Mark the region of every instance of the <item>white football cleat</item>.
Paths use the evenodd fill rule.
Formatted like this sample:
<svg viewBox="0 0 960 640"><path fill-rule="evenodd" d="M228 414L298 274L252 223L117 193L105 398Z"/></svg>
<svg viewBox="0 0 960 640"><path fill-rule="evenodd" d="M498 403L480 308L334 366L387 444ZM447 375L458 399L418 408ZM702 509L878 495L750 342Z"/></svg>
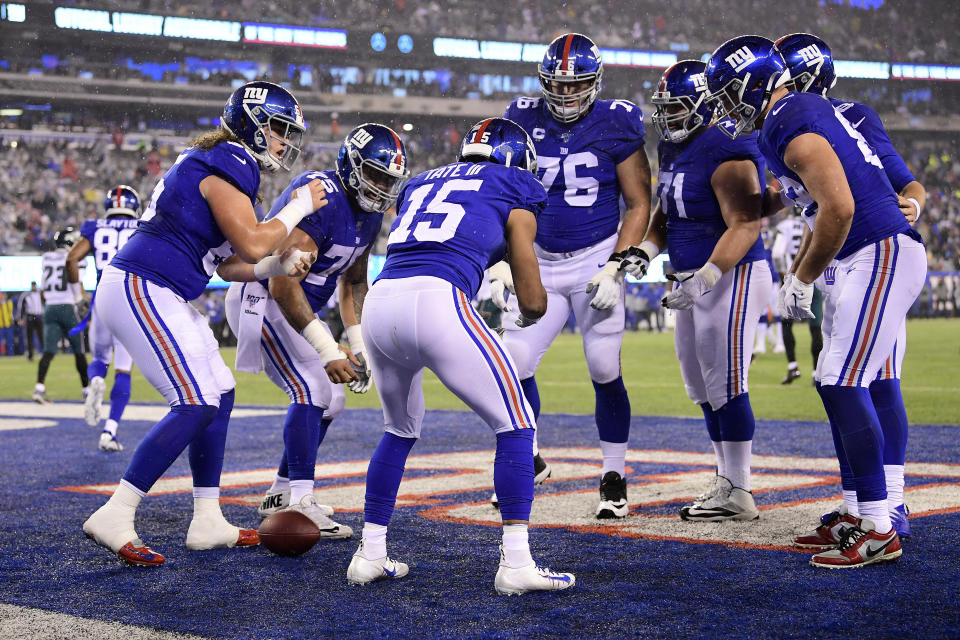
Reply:
<svg viewBox="0 0 960 640"><path fill-rule="evenodd" d="M308 494L302 498L299 504L289 506L284 510L291 511L297 511L302 513L308 517L316 524L320 531L321 535L321 539L344 539L352 536L353 532L351 527L336 522L329 518L317 502L314 495Z"/></svg>
<svg viewBox="0 0 960 640"><path fill-rule="evenodd" d="M501 595L518 595L534 591L544 591L561 590L571 588L575 585L576 581L574 574L556 572L544 567L539 567L533 564L520 568L509 567L506 563L501 546L501 559L498 571L495 578L495 591Z"/></svg>
<svg viewBox="0 0 960 640"><path fill-rule="evenodd" d="M84 399L84 417L85 421L89 426L93 427L97 426L102 418L102 402L105 390L105 380L101 377L95 377L90 380L89 387Z"/></svg>
<svg viewBox="0 0 960 640"><path fill-rule="evenodd" d="M262 519L288 507L290 503L290 496L291 494L289 490L277 491L268 490L262 500L257 512ZM316 504L323 514L329 517L333 515L335 511L333 507L328 505Z"/></svg>
<svg viewBox="0 0 960 640"><path fill-rule="evenodd" d="M207 512L199 514L195 513L189 526L185 543L188 550L208 550L218 548L228 548L254 546L259 545L259 537L257 531L252 529L242 529L229 523L220 512Z"/></svg>
<svg viewBox="0 0 960 640"><path fill-rule="evenodd" d="M38 404L47 404L51 402L47 397L45 390L35 389L32 394L32 400Z"/></svg>
<svg viewBox="0 0 960 640"><path fill-rule="evenodd" d="M681 508L680 513L682 519L690 521L706 521L713 522L729 520L743 521L759 519L759 514L752 493L741 488L733 487L726 478L720 477L718 491L712 497L700 504L694 504Z"/></svg>
<svg viewBox="0 0 960 640"><path fill-rule="evenodd" d="M118 452L123 450L123 446L118 441L115 435L107 431L101 433L99 440L99 448L101 451L114 452Z"/></svg>
<svg viewBox="0 0 960 640"><path fill-rule="evenodd" d="M691 508L698 507L715 496L726 484L730 484L728 480L716 474L711 480L704 492L694 498L690 504L681 507L681 516Z"/></svg>
<svg viewBox="0 0 960 640"><path fill-rule="evenodd" d="M401 578L409 573L408 565L385 556L379 559L371 560L363 556L363 541L353 556L347 571L347 580L350 585L362 585L377 581Z"/></svg>

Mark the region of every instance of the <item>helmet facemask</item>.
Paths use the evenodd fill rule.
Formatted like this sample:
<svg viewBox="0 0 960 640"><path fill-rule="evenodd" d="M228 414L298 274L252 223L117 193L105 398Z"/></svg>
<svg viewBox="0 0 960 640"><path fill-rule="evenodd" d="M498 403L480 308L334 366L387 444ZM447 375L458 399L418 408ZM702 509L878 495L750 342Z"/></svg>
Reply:
<svg viewBox="0 0 960 640"><path fill-rule="evenodd" d="M262 111L260 106L254 106L252 110L247 104L243 106L253 121L260 123L259 127L254 139L256 144L264 149L259 152L251 150L267 171L274 172L280 169L290 171L302 151L302 138L305 130L303 126L281 114L269 114L265 121L261 121ZM270 150L275 141L283 142L284 148L279 158L274 156Z"/></svg>
<svg viewBox="0 0 960 640"><path fill-rule="evenodd" d="M542 92L547 106L554 118L563 123L572 123L583 117L589 110L600 92L602 71L575 75L564 75L545 72L541 65L539 71ZM558 90L560 85L580 84L588 83L586 87L578 91L567 93Z"/></svg>
<svg viewBox="0 0 960 640"><path fill-rule="evenodd" d="M658 129L661 139L668 142L680 142L684 140L698 128L705 124L704 119L697 111L703 103L706 97L706 92L700 94L696 102L689 96L679 96L671 97L669 93L657 91L651 99L656 108L652 116L652 121Z"/></svg>
<svg viewBox="0 0 960 640"><path fill-rule="evenodd" d="M363 210L369 213L384 213L395 204L403 184L409 172L403 165L392 161L388 167L369 159L363 159L357 149L351 149L347 156L351 166L348 181L358 203Z"/></svg>

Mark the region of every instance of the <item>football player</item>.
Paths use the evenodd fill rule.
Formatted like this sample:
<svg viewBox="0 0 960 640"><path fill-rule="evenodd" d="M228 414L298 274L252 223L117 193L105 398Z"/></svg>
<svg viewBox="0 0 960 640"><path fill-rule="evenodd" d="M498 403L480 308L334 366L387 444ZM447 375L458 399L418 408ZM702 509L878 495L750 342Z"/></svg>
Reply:
<svg viewBox="0 0 960 640"><path fill-rule="evenodd" d="M88 425L95 427L102 418L102 404L105 388L105 377L112 357L115 365L115 375L110 397L110 414L99 437L99 449L103 451L119 451L123 449L116 436L119 422L130 396L132 360L129 354L107 329L97 311L94 299L89 314L90 338L92 357L87 373L90 379L90 391L85 398L84 417ZM131 186L119 185L108 192L104 202L105 218L84 221L80 230L81 238L70 251L67 257L67 278L71 284L80 282L79 264L93 252L98 281L105 267L136 230L141 210L140 196Z"/></svg>
<svg viewBox="0 0 960 640"><path fill-rule="evenodd" d="M42 256L42 274L40 287L45 303L43 318L43 353L38 365L37 381L31 399L40 404L47 404L45 381L50 364L57 352L60 338L67 338L74 356L76 369L80 377L83 399L87 397L89 390L86 355L83 350L82 337L77 333L71 335L70 331L78 321L77 306L84 303L85 295L79 283L69 283L67 276L67 263L68 251L80 239L80 234L74 227L66 227L56 232L54 239L55 250L46 252Z"/></svg>
<svg viewBox="0 0 960 640"><path fill-rule="evenodd" d="M604 67L597 46L585 35L568 33L552 41L539 68L542 98L520 97L509 106L504 116L519 123L533 139L538 154L539 176L547 191L548 203L539 219L535 248L549 301L546 317L532 327L519 327L509 315L503 322L505 343L517 363L521 384L536 416L541 411L535 372L550 344L563 329L572 309L581 331L588 371L595 391L595 415L603 461L597 518L622 518L628 514L625 467L631 413L629 399L621 376L620 351L625 323L623 272L618 269L625 248L639 244L648 226L650 205L650 168L644 149L644 124L641 109L627 100L598 100ZM504 291L510 287L510 268L503 262L489 271L494 301L506 310ZM542 481L551 471L538 455L536 459L537 481ZM620 201L622 196L627 208L621 225Z"/></svg>
<svg viewBox="0 0 960 640"><path fill-rule="evenodd" d="M186 301L199 297L216 271L226 280L259 280L282 274L299 275L314 258L294 250L271 256L302 218L325 203L322 184L316 180L300 188L289 204L269 221L258 223L254 209L262 170L290 169L300 152L300 142L306 127L299 104L289 91L273 83L255 80L236 89L228 99L218 129L193 140L158 183L138 229L104 270L97 288L97 305L111 312L102 316L107 329L122 343L144 375L172 406L170 412L143 438L113 496L82 525L85 534L132 565L158 566L165 558L142 542L134 527L135 513L143 497L187 446L193 478L194 512L186 537L186 547L194 550L259 544L257 531L233 526L223 517L219 503L219 488L228 422L234 399L234 379L220 356L218 345L205 318Z"/></svg>
<svg viewBox="0 0 960 640"><path fill-rule="evenodd" d="M900 328L892 351L869 388L884 437L883 462L889 514L900 538L908 537L911 533L903 500L905 455L908 436L908 422L900 387L900 373L906 345L905 320ZM905 219L914 226L925 204L926 190L914 177L893 146L877 113L866 104L829 98L834 107L866 140L875 151L892 186L898 193L898 202ZM819 94L825 97L836 81L832 55L828 45L815 35L800 33L786 36L777 41L777 47L785 59L792 78L788 86L795 90ZM827 532L835 531L837 522L850 520L858 515L855 486L851 472L836 425L831 422L840 466L845 506L850 517L846 518L838 511L827 515L818 531L829 538L817 540L820 544L836 544L836 539ZM836 286L835 278L844 274L834 267L831 282L822 279L817 283L829 292ZM834 302L829 296L825 316L829 314L832 322ZM810 536L801 536L796 542L810 546Z"/></svg>
<svg viewBox="0 0 960 640"><path fill-rule="evenodd" d="M408 453L419 437L425 409L422 387L423 368L430 368L443 384L475 411L497 435L494 480L504 526L500 563L494 586L500 594L518 594L530 591L566 589L575 585L574 575L537 567L530 554L527 528L534 490L533 443L535 418L521 388L516 366L495 332L487 327L470 301L478 289L485 269L509 251L521 324L531 325L545 314L548 296L541 283L533 241L546 194L536 175L537 159L533 143L520 126L506 119L490 118L477 123L463 139L457 162L419 174L405 185L398 201L398 216L390 232L385 266L367 296L361 332L384 413L386 432L372 457L367 474L362 541L347 570L348 582L358 584L406 576L409 567L386 556L386 535Z"/></svg>
<svg viewBox="0 0 960 640"><path fill-rule="evenodd" d="M226 299L228 321L238 338L237 369L256 373L265 369L271 380L288 394L291 402L283 429L285 447L276 478L258 510L262 518L285 508L301 511L316 522L324 538L343 538L352 535L351 528L330 520L333 509L316 503L313 493L317 450L331 422L342 413L345 397L341 382L348 383L353 392L366 393L371 383L359 323L367 285L367 258L381 227L384 212L393 206L408 171L406 150L399 136L389 127L368 122L350 131L340 148L336 171L307 171L294 179L273 205L270 216L282 210L299 187L318 179L323 183L327 204L303 219L282 245L320 256L300 281L283 276L270 279L269 290L259 283L232 284ZM352 354L350 364L317 313L324 311L335 289L339 292L340 312Z"/></svg>
<svg viewBox="0 0 960 640"><path fill-rule="evenodd" d="M668 277L676 282L673 289L663 300L663 305L676 311L675 346L687 395L702 409L717 461L717 472L704 493L680 510L681 519L702 521L753 520L759 517L750 486L751 451L755 425L747 384L751 353L760 315L766 311L771 289L771 276L760 235L760 222L765 182L765 163L757 147L756 133L732 139L723 131L734 126L729 120L715 123L712 103L708 103L703 61L683 60L666 70L651 100L656 109L653 118L660 132L658 193L659 201L643 243L630 250L621 267L641 278L649 261L666 248L676 273Z"/></svg>
<svg viewBox="0 0 960 640"><path fill-rule="evenodd" d="M827 413L835 423L853 474L860 518L842 534L837 547L812 556L813 567L846 568L896 560L903 552L889 515L883 465L883 433L868 388L892 350L904 318L923 286L927 267L925 250L917 232L910 227L899 208L897 195L872 147L852 125L821 95L789 91L790 72L773 42L758 36L740 36L721 45L708 60L706 75L711 99L718 101L718 115L734 119L733 137L759 128L759 145L768 165L784 189L792 190L794 201L817 215L805 216L812 229L811 242L780 290L781 315L794 320L810 319L814 281L836 260L843 274L832 291L834 312L818 367L819 391Z"/></svg>

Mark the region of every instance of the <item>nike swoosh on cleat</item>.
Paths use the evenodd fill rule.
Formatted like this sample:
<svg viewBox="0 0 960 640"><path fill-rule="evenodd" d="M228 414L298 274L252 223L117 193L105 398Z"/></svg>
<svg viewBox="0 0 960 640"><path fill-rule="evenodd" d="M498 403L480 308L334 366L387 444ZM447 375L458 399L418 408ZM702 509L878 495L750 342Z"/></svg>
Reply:
<svg viewBox="0 0 960 640"><path fill-rule="evenodd" d="M548 578L548 579L569 583L571 579L567 576L543 576Z"/></svg>
<svg viewBox="0 0 960 640"><path fill-rule="evenodd" d="M883 545L875 549L866 549L866 558L872 558L887 548L893 541L892 539L888 541Z"/></svg>
<svg viewBox="0 0 960 640"><path fill-rule="evenodd" d="M390 577L395 577L397 572L396 568L392 571L388 570L386 567L382 567L384 568L382 569L384 573L385 574Z"/></svg>

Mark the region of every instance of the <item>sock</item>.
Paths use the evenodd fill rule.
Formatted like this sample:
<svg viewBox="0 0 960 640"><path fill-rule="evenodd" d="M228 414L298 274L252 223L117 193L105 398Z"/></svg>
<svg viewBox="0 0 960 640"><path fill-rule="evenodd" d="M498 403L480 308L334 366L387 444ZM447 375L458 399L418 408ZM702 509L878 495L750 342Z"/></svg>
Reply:
<svg viewBox="0 0 960 640"><path fill-rule="evenodd" d="M892 527L891 521L886 500L870 501L859 500L859 505L860 513L859 517L865 519L873 521L876 526L876 532L883 534L888 533Z"/></svg>
<svg viewBox="0 0 960 640"><path fill-rule="evenodd" d="M320 440L321 421L324 409L310 404L291 404L288 409L283 430L285 451L278 474L282 475L284 461L286 461L288 476L291 481L302 480L311 480L311 488L314 479L318 445Z"/></svg>
<svg viewBox="0 0 960 640"><path fill-rule="evenodd" d="M843 387L835 385L821 385L819 390L825 405L834 416L844 452L851 470L860 506L861 517L865 517L863 503L883 502L886 515L886 485L883 470L883 456L884 438L868 390L861 387Z"/></svg>
<svg viewBox="0 0 960 640"><path fill-rule="evenodd" d="M312 478L308 480L290 480L289 485L291 494L290 499L290 504L292 505L299 504L302 498L309 495L312 495L314 486L314 479Z"/></svg>
<svg viewBox="0 0 960 640"><path fill-rule="evenodd" d="M386 557L386 542L387 526L371 523L365 523L362 532L362 553L363 557L369 560L375 560Z"/></svg>
<svg viewBox="0 0 960 640"><path fill-rule="evenodd" d="M369 463L367 474L364 513L364 523L380 524L386 527L389 523L395 505L397 493L403 474L407 457L417 439L397 436L389 432L385 432ZM529 462L532 471L532 455Z"/></svg>
<svg viewBox="0 0 960 640"><path fill-rule="evenodd" d="M219 486L210 486L202 487L194 486L193 488L194 506L195 515L197 512L197 500L205 500L207 505L212 500L216 501L217 507L217 512L219 512L219 502L220 490Z"/></svg>
<svg viewBox="0 0 960 640"><path fill-rule="evenodd" d="M105 420L103 431L111 434L111 436L116 436L117 431L118 427L118 422L112 419Z"/></svg>
<svg viewBox="0 0 960 640"><path fill-rule="evenodd" d="M869 387L870 396L877 414L884 439L884 446L883 459L885 465L904 466L909 427L900 386L900 381L897 379L875 380Z"/></svg>
<svg viewBox="0 0 960 640"><path fill-rule="evenodd" d="M138 507L143 497L147 494L125 480L121 480L114 493L108 501L108 503L119 508L135 511Z"/></svg>
<svg viewBox="0 0 960 640"><path fill-rule="evenodd" d="M512 568L520 568L528 566L534 562L529 548L528 535L528 525L524 524L513 524L511 525L504 525L502 542L504 559L507 565Z"/></svg>
<svg viewBox="0 0 960 640"><path fill-rule="evenodd" d="M834 414L828 404L824 401L824 408L827 415L838 461L842 489L844 500L850 514L856 516L859 512L856 499L856 487L851 469L843 448L843 444ZM816 381L815 386L819 395L821 392L821 384Z"/></svg>
<svg viewBox="0 0 960 640"><path fill-rule="evenodd" d="M628 396L621 375L609 383L599 383L592 381L595 391L595 420L597 425L600 441L612 443L627 443L629 438L631 410Z"/></svg>
<svg viewBox="0 0 960 640"><path fill-rule="evenodd" d="M722 439L721 446L723 453L725 476L735 487L750 491L750 473L752 441L755 430L755 422L748 393L743 393L730 400L716 412L718 424Z"/></svg>
<svg viewBox="0 0 960 640"><path fill-rule="evenodd" d="M603 458L603 476L609 471L616 471L621 477L625 477L625 459L628 443L612 443L601 441L600 445Z"/></svg>
<svg viewBox="0 0 960 640"><path fill-rule="evenodd" d="M723 451L726 469L725 477L729 480L734 487L747 491L751 491L751 463L752 441L723 441L721 444Z"/></svg>
<svg viewBox="0 0 960 640"><path fill-rule="evenodd" d="M111 420L118 422L122 416L124 410L129 401L131 390L131 377L129 372L115 372L114 382L110 396L110 409L109 416Z"/></svg>
<svg viewBox="0 0 960 640"><path fill-rule="evenodd" d="M904 465L888 465L884 464L884 470L886 482L888 510L892 512L898 507L904 504L903 496L904 490Z"/></svg>
<svg viewBox="0 0 960 640"><path fill-rule="evenodd" d="M105 378L107 374L108 366L105 362L95 359L93 359L88 366L87 371L88 378L92 379L96 377Z"/></svg>
<svg viewBox="0 0 960 640"><path fill-rule="evenodd" d="M789 368L796 368L796 364L795 347L796 343L793 331L793 325L792 321L786 320L781 320L782 332L782 336L786 357L792 366Z"/></svg>
<svg viewBox="0 0 960 640"><path fill-rule="evenodd" d="M80 352L78 353L74 353L75 362L75 366L81 381L81 386L85 388L89 385L89 379L87 373L88 364L84 353Z"/></svg>
<svg viewBox="0 0 960 640"><path fill-rule="evenodd" d="M717 474L726 478L726 468L723 450L721 442L722 438L720 431L719 423L717 413L713 411L709 403L705 402L700 404L704 417L708 433L712 443L717 460Z"/></svg>
<svg viewBox="0 0 960 640"><path fill-rule="evenodd" d="M788 370L792 371L798 369L798 363L794 360L790 360L792 361L788 361Z"/></svg>
<svg viewBox="0 0 960 640"><path fill-rule="evenodd" d="M532 429L517 429L496 434L497 443L494 464L494 486L497 496L502 520L529 520L534 491L534 475L532 449Z"/></svg>
<svg viewBox="0 0 960 640"><path fill-rule="evenodd" d="M35 384L35 391L37 391L41 393L45 393L46 389L44 384L39 382Z"/></svg>
<svg viewBox="0 0 960 640"><path fill-rule="evenodd" d="M42 386L45 381L50 364L55 354L44 352L39 362L37 383Z"/></svg>
<svg viewBox="0 0 960 640"><path fill-rule="evenodd" d="M233 389L221 394L219 408L214 418L204 430L190 443L189 452L189 461L195 487L219 487L230 415L233 407L235 394Z"/></svg>
<svg viewBox="0 0 960 640"><path fill-rule="evenodd" d="M166 416L151 428L136 449L122 479L145 494L183 451L217 416L217 407L210 405L174 405Z"/></svg>
<svg viewBox="0 0 960 640"><path fill-rule="evenodd" d="M290 481L288 477L285 477L278 474L275 478L269 490L271 492L275 492L290 491Z"/></svg>
<svg viewBox="0 0 960 640"><path fill-rule="evenodd" d="M531 375L531 377L521 380L520 383L525 397L533 412L535 421L539 417L541 405L538 388L535 377Z"/></svg>
<svg viewBox="0 0 960 640"><path fill-rule="evenodd" d="M849 514L856 518L860 518L859 504L857 500L856 489L843 489L842 492L844 503L846 506Z"/></svg>

